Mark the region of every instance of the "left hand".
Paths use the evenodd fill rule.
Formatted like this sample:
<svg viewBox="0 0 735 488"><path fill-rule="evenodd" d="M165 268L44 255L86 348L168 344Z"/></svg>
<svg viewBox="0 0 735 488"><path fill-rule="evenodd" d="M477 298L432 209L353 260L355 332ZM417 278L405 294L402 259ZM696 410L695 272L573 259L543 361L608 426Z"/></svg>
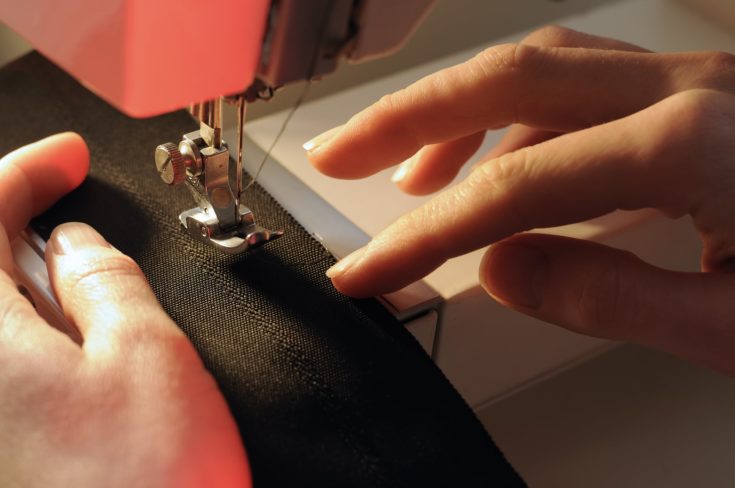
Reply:
<svg viewBox="0 0 735 488"><path fill-rule="evenodd" d="M249 468L236 426L212 376L207 373L191 343L161 308L136 263L112 247L90 227L83 224L64 224L54 231L47 246L46 259L53 288L67 319L80 330L84 343L80 346L45 322L19 292L11 277L13 266L9 242L26 226L31 216L41 212L84 180L90 160L84 141L74 133L55 135L6 155L0 161L0 486L47 487L249 487Z"/></svg>

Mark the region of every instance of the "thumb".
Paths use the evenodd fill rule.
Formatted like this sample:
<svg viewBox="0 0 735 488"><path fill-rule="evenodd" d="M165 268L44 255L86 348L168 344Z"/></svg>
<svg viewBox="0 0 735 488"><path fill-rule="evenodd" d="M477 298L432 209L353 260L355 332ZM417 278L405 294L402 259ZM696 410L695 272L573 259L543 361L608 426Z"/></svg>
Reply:
<svg viewBox="0 0 735 488"><path fill-rule="evenodd" d="M114 348L118 350L140 343L148 343L153 339L183 337L182 333L160 306L140 269L132 259L113 248L104 238L88 225L80 223L69 223L57 227L51 235L46 251L46 260L53 289L66 316L80 331L84 339L84 348L88 351Z"/></svg>
<svg viewBox="0 0 735 488"><path fill-rule="evenodd" d="M670 352L730 375L735 375L735 328L731 319L735 314L735 275L708 273L685 273L663 270L647 264L632 254L587 241L539 234L521 234L505 240L491 247L481 264L480 278L486 291L501 303L527 314L577 332L597 337L634 342Z"/></svg>

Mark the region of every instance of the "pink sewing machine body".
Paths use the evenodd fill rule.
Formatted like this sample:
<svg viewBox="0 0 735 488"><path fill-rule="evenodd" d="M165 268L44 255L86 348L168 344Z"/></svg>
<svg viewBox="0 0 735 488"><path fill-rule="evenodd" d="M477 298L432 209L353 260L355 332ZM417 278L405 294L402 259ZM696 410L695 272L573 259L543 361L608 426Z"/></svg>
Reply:
<svg viewBox="0 0 735 488"><path fill-rule="evenodd" d="M256 74L270 4L270 0L70 0L35 0L29 1L0 2L0 18L25 38L38 50L121 111L135 117L144 117L172 111L195 102L212 99L220 95L243 92L252 82ZM233 60L238 60L237 69L233 69Z"/></svg>

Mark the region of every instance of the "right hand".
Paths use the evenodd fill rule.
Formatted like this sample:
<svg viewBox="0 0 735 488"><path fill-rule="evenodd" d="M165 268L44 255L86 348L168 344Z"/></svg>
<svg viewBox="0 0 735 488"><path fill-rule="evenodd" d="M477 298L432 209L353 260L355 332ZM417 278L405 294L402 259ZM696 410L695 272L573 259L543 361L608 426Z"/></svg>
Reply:
<svg viewBox="0 0 735 488"><path fill-rule="evenodd" d="M449 259L492 244L478 272L485 289L504 306L586 335L634 342L662 349L735 376L735 101L735 55L717 52L656 54L622 42L558 28L546 28L517 44L491 47L469 61L435 73L398 92L388 95L341 126L305 144L311 164L327 175L349 179L365 177L412 157L398 184L409 193L429 193L447 184L480 144L486 130L514 124L505 139L463 180L383 230L365 247L344 258L328 273L337 289L351 296L370 296L397 290L429 273ZM703 240L702 273L678 273L656 268L628 253L594 243L524 231L579 222L619 209L656 208L671 216L690 215Z"/></svg>

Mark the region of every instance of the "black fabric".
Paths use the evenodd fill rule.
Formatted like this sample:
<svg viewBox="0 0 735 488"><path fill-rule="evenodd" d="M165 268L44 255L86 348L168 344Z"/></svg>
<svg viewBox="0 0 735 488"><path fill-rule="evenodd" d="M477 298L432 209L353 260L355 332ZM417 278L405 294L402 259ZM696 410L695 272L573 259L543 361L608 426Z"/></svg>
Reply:
<svg viewBox="0 0 735 488"><path fill-rule="evenodd" d="M249 190L245 200L265 227L285 230L285 237L250 255L228 256L190 239L178 224L177 213L194 205L185 187L168 188L156 177L152 149L195 128L192 118L181 112L141 121L127 118L87 91L35 52L0 70L0 120L4 129L0 154L58 131L75 130L87 140L91 151L92 171L85 184L33 223L45 238L55 226L65 221L85 221L99 230L112 244L138 261L165 309L190 338L221 387L241 431L251 463L256 486L513 486L522 484L465 403L407 331L374 300L353 301L335 292L324 274L334 259L258 185Z"/></svg>

